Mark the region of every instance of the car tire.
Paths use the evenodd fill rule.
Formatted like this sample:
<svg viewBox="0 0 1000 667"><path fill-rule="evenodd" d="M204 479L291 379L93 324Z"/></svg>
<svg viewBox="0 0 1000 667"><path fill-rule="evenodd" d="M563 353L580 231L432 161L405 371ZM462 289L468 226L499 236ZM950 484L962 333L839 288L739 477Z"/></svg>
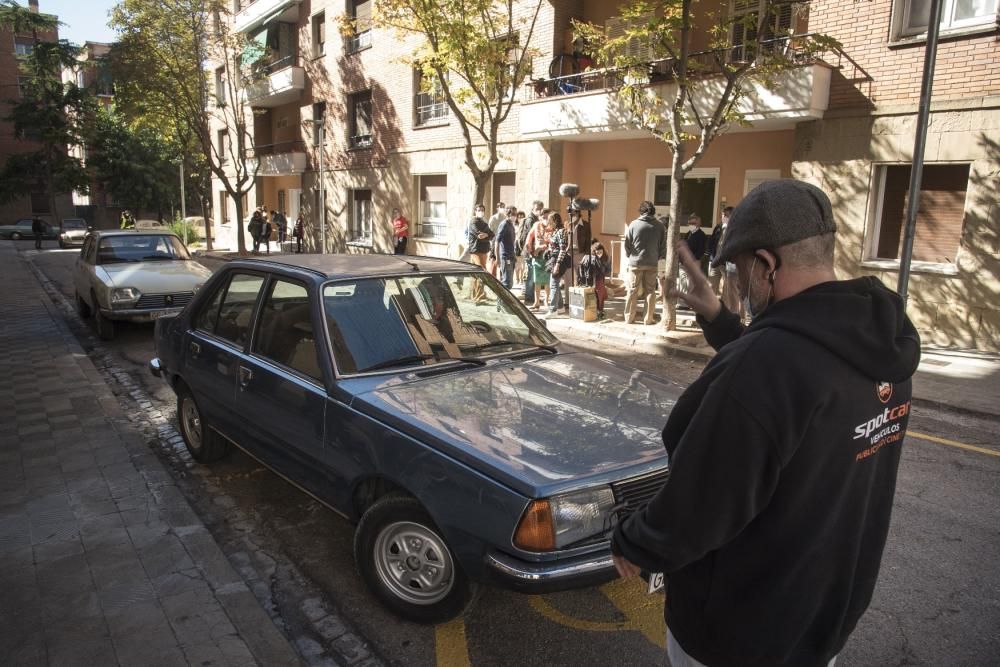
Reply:
<svg viewBox="0 0 1000 667"><path fill-rule="evenodd" d="M60 249L66 249L68 246L61 238L58 243Z"/></svg>
<svg viewBox="0 0 1000 667"><path fill-rule="evenodd" d="M91 313L91 308L83 298L76 292L74 292L74 296L76 311L81 318L86 319L90 317Z"/></svg>
<svg viewBox="0 0 1000 667"><path fill-rule="evenodd" d="M355 533L354 546L355 559L365 583L381 602L401 617L419 624L435 624L445 622L462 615L478 595L479 585L468 579L457 563L440 532L427 512L415 498L393 495L380 498L363 515Z"/></svg>
<svg viewBox="0 0 1000 667"><path fill-rule="evenodd" d="M94 315L97 334L101 340L110 341L114 339L115 335L115 326L114 322L102 314L96 295L92 293L91 309Z"/></svg>
<svg viewBox="0 0 1000 667"><path fill-rule="evenodd" d="M11 235L11 240L16 241L21 239L22 235L18 232L13 232Z"/></svg>
<svg viewBox="0 0 1000 667"><path fill-rule="evenodd" d="M192 457L198 462L207 464L220 460L228 453L229 445L228 441L211 428L203 419L201 409L192 392L186 385L180 383L177 389L177 417L181 434L187 448Z"/></svg>

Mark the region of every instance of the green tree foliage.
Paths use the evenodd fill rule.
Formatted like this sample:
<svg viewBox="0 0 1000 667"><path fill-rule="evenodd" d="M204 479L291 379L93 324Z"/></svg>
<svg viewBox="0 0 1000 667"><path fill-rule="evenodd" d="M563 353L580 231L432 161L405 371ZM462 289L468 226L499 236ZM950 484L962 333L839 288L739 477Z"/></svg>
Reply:
<svg viewBox="0 0 1000 667"><path fill-rule="evenodd" d="M142 125L131 128L117 112L102 110L96 114L91 132L89 167L97 180L101 182L117 201L128 202L129 206L136 209L157 210L161 215L178 200L179 188L176 176L177 147L161 135L156 129Z"/></svg>
<svg viewBox="0 0 1000 667"><path fill-rule="evenodd" d="M68 148L82 145L86 120L94 107L94 97L86 90L62 81L62 68L75 66L79 50L64 40L50 42L41 40L38 33L54 30L59 22L51 15L34 13L10 0L0 0L0 26L14 33L33 35L32 52L19 59L20 74L24 77L19 98L7 100L11 108L5 119L13 124L18 140L34 142L38 150L12 154L0 168L0 201L9 202L31 191L45 190L53 217L57 214L55 202L56 194L87 190L88 178L81 160L68 154Z"/></svg>
<svg viewBox="0 0 1000 667"><path fill-rule="evenodd" d="M667 242L667 285L675 285L679 264L675 249L679 235L684 177L695 166L713 141L733 126L748 125L742 105L756 83L771 88L784 83L783 73L813 61L820 53L839 46L833 39L818 35L793 35L793 29L777 29L782 24L794 26L796 18L805 16L807 2L792 0L764 0L762 11L757 1L736 3L752 10L731 15L717 3L707 5L691 0L631 0L619 6L613 27L574 21L575 30L589 45L596 64L617 74L619 84L614 93L632 124L664 142L672 153L671 205ZM668 329L676 328L676 295L665 289L664 322ZM696 30L708 38L708 49L695 53L690 46ZM740 36L737 47L730 43L734 35Z"/></svg>
<svg viewBox="0 0 1000 667"><path fill-rule="evenodd" d="M124 114L128 117L162 121L160 128L169 128L177 145L184 149L196 144L199 159L185 164L186 172L197 175L203 188L207 171L220 180L232 201L238 222L244 218L243 197L253 186L259 163L251 155L253 147L253 122L238 61L246 42L244 36L229 32L227 19L231 3L218 0L123 0L112 9L111 24L118 32L119 42L112 55L112 66L120 85L115 89ZM246 254L244 226L237 223L239 253ZM228 140L220 145L215 131L218 126L226 128ZM215 68L221 68L222 76L218 92L214 75Z"/></svg>
<svg viewBox="0 0 1000 667"><path fill-rule="evenodd" d="M419 36L417 49L404 60L421 69L425 87L434 89L442 94L463 135L466 164L476 184L473 204L482 202L490 179L499 161L498 140L501 127L508 117L515 100L515 92L531 72L532 50L526 46L531 44L542 1L516 2L512 0L381 0L375 4L374 22L397 32L403 40L410 36ZM358 28L347 24L347 30Z"/></svg>

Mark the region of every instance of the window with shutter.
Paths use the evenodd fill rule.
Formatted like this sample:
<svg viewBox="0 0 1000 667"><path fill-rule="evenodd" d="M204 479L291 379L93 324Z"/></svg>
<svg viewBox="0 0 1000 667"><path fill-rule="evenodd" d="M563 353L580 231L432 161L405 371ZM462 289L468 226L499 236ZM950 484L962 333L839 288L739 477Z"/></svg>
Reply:
<svg viewBox="0 0 1000 667"><path fill-rule="evenodd" d="M614 39L624 36L629 29L642 23L650 18L653 14L647 14L641 17L634 18L612 17L607 19L605 23L608 37ZM652 61L655 57L652 47L648 39L633 37L628 43L625 49L625 54L641 61Z"/></svg>
<svg viewBox="0 0 1000 667"><path fill-rule="evenodd" d="M422 175L417 177L417 183L420 199L420 215L418 229L418 236L429 238L447 238L447 175Z"/></svg>
<svg viewBox="0 0 1000 667"><path fill-rule="evenodd" d="M969 164L929 164L924 166L913 246L913 261L952 265L956 262L963 226L965 205L969 176ZM877 185L872 191L878 193L874 227L867 259L880 260L898 260L901 254L906 211L908 204L908 190L911 173L911 165L884 165L878 167L876 173Z"/></svg>
<svg viewBox="0 0 1000 667"><path fill-rule="evenodd" d="M758 169L756 170L746 170L745 174L744 189L744 196L748 194L759 185L765 181L781 179L781 171L776 169Z"/></svg>
<svg viewBox="0 0 1000 667"><path fill-rule="evenodd" d="M758 52L771 52L784 50L788 36L791 32L793 19L793 5L789 3L770 3L766 0L730 0L731 50L730 61L741 62L752 59ZM759 24L761 14L766 11L767 17L763 26ZM756 41L760 30L760 42Z"/></svg>
<svg viewBox="0 0 1000 667"><path fill-rule="evenodd" d="M983 26L995 26L997 18L997 0L942 0L940 30L945 31L961 30ZM894 8L894 38L919 36L926 33L929 23L931 0L896 0Z"/></svg>

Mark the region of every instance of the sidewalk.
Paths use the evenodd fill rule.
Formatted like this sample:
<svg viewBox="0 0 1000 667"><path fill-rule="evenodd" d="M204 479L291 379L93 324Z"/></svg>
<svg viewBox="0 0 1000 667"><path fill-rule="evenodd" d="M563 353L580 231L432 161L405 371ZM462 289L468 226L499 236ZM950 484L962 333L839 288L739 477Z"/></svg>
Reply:
<svg viewBox="0 0 1000 667"><path fill-rule="evenodd" d="M98 665L296 665L300 660L230 564L154 454L130 427L117 401L12 244L0 243L0 280L9 287L0 296L0 504L0 652L6 665Z"/></svg>

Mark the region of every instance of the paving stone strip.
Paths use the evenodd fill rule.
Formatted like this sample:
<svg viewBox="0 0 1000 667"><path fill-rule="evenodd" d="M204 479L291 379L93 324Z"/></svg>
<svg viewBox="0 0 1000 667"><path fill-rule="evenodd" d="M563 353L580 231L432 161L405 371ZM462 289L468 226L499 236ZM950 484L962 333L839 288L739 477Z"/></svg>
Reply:
<svg viewBox="0 0 1000 667"><path fill-rule="evenodd" d="M294 662L316 667L331 665L350 665L360 667L377 667L384 664L369 646L290 563L279 556L270 556L255 540L251 530L242 530L252 523L213 481L214 473L191 458L174 423L172 409L166 413L129 372L117 366L114 355L96 339L68 301L29 258L24 258L50 301L46 306L53 318L60 320L69 342L86 358L87 354L79 346L77 339L86 340L94 382L100 382L109 395L104 396L130 428L144 435L142 463L155 462L147 476L158 476L159 484L151 488L154 495L163 486L169 486L199 524L195 527L178 527L173 531L187 546L188 568L178 567L167 575L173 585L184 586L190 576L191 560L216 580L215 593L233 624L240 628L245 624L251 632L260 615L268 619L272 635L264 643L279 642L292 654L287 636L294 634L282 615L289 612L278 608L273 581L294 582L302 600L295 612L312 636L292 636L290 642L299 655ZM212 496L214 504L226 507L226 523L240 534L241 549L229 546L224 554L201 521L191 509L163 463L198 478L201 491ZM260 658L263 665L288 665L289 655ZM171 556L163 554L159 562L167 563Z"/></svg>

